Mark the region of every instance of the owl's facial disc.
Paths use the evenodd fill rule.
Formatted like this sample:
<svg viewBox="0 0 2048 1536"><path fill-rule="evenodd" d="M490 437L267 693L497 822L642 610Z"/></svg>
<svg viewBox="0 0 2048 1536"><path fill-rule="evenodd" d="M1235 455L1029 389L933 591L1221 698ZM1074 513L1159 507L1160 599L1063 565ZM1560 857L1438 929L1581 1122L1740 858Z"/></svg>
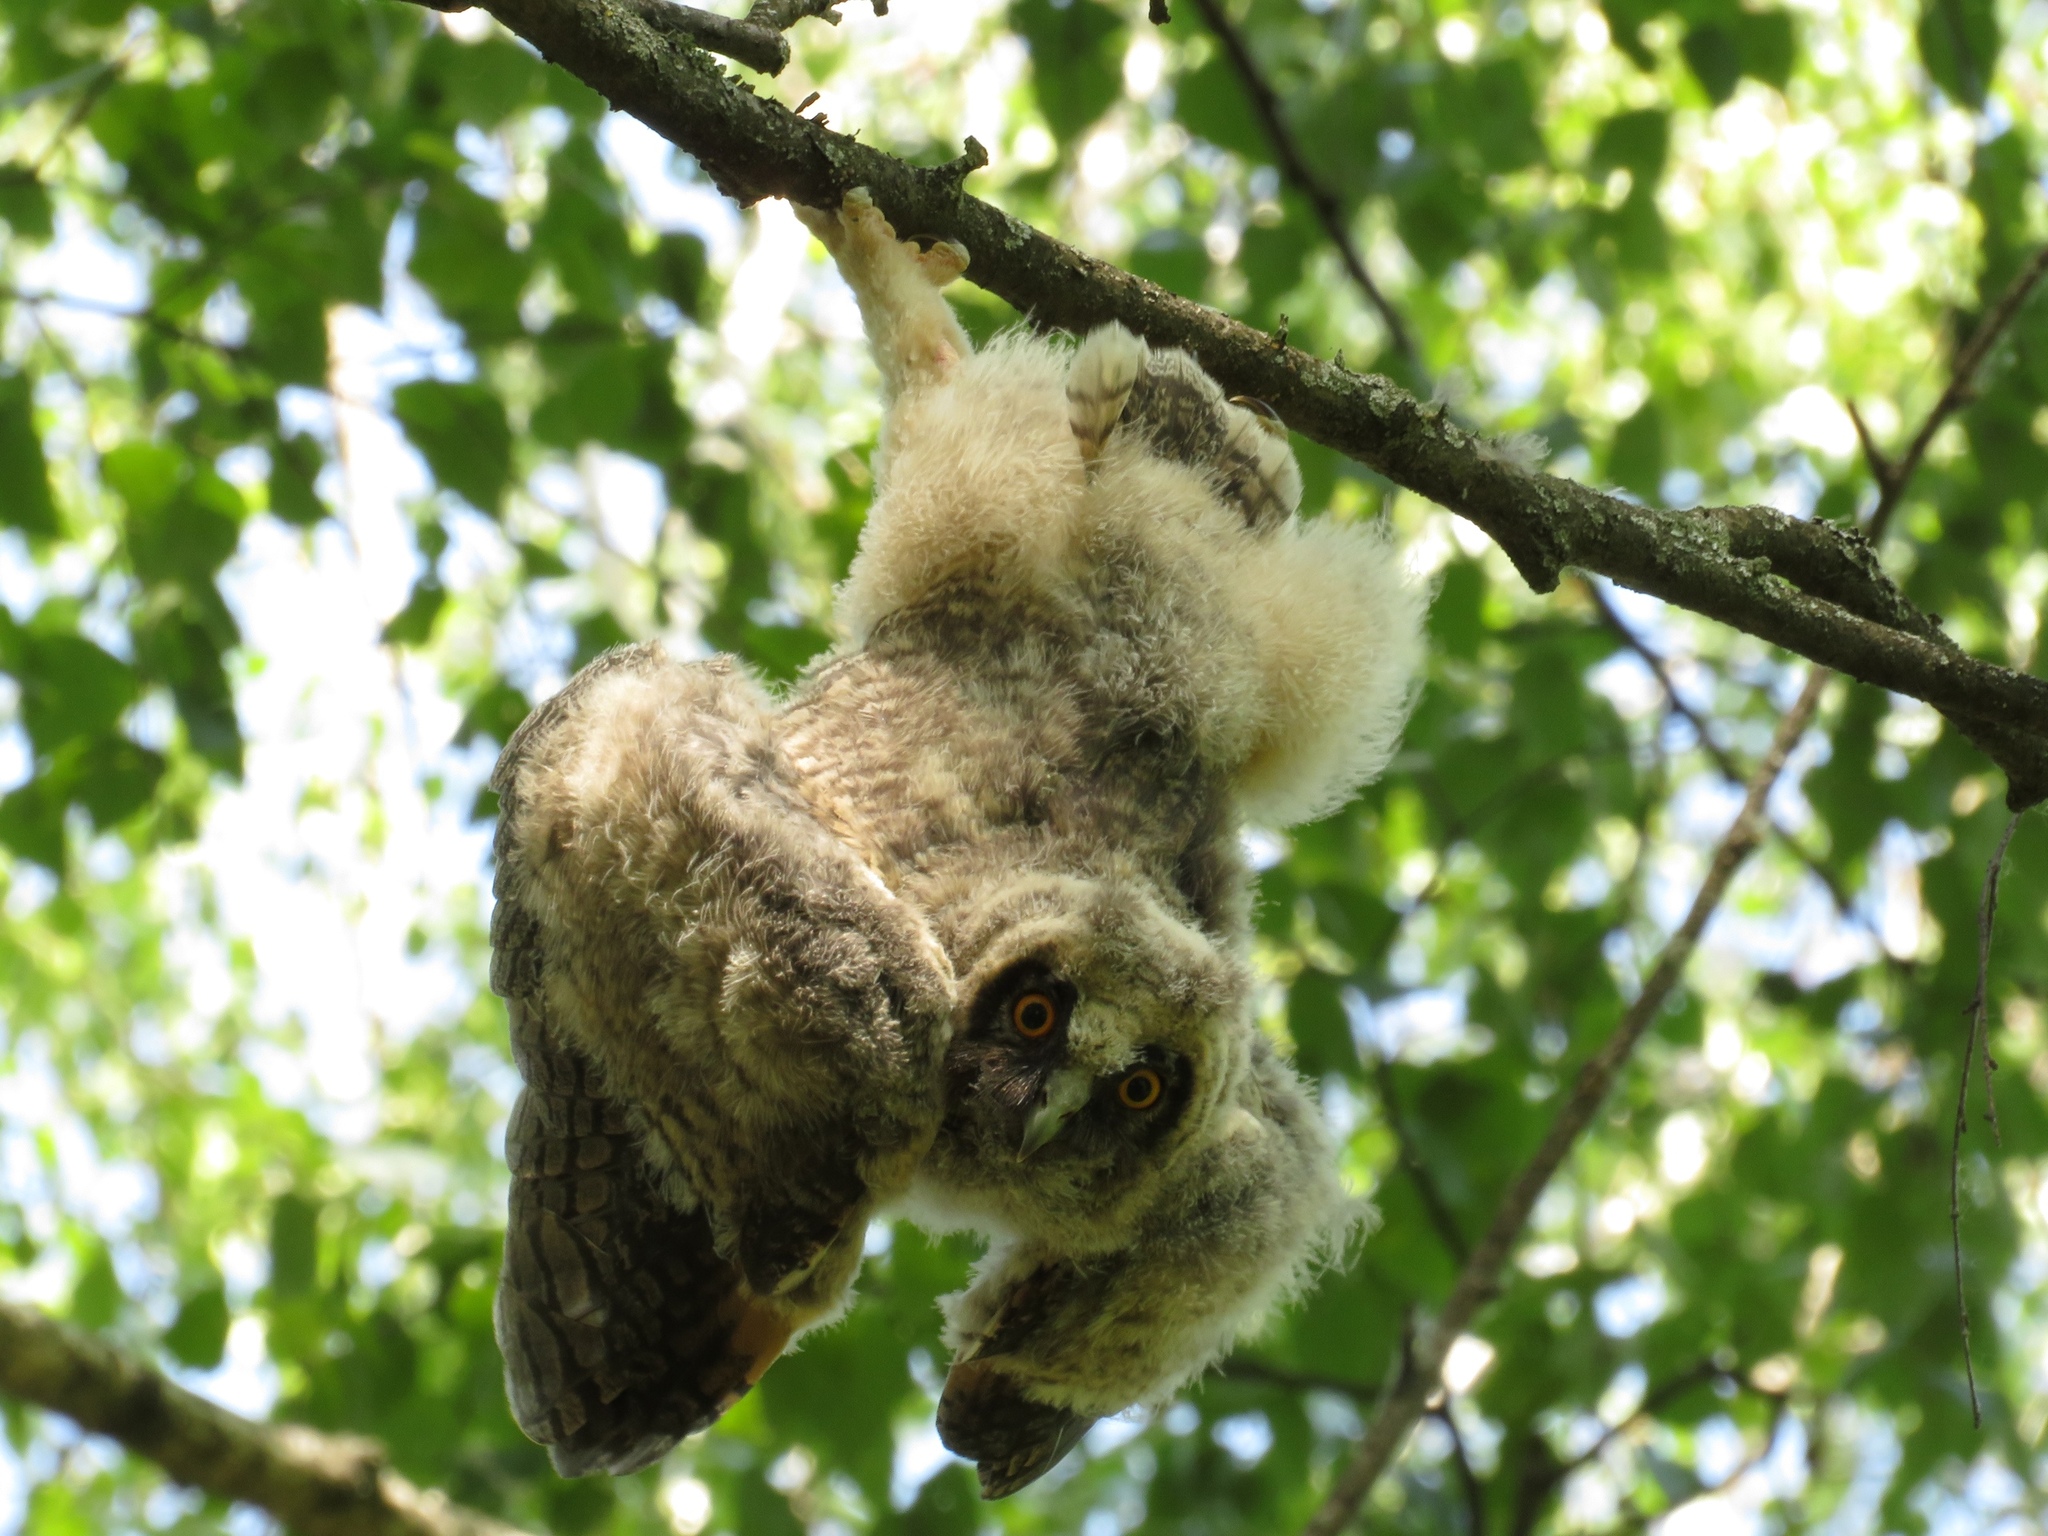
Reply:
<svg viewBox="0 0 2048 1536"><path fill-rule="evenodd" d="M1035 958L1010 966L979 993L968 1032L952 1052L955 1102L985 1135L1008 1145L1019 1162L1047 1157L1116 1160L1149 1144L1169 1127L1186 1105L1193 1071L1185 1058L1161 1045L1140 1045L1111 1004L1090 1003L1050 958Z"/></svg>

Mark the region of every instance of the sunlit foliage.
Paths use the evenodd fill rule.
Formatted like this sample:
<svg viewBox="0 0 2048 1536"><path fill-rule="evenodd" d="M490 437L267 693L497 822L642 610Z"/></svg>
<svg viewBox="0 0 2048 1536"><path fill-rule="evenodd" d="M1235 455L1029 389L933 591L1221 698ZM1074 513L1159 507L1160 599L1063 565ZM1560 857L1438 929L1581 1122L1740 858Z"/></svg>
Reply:
<svg viewBox="0 0 2048 1536"><path fill-rule="evenodd" d="M1803 666L1675 610L1575 583L1539 600L1470 528L1305 443L1310 505L1397 523L1437 587L1430 680L1396 768L1352 808L1284 840L1256 831L1268 1016L1348 1137L1347 1172L1380 1208L1378 1233L1231 1367L1161 1412L1097 1428L1083 1453L1026 1495L986 1508L931 1435L940 1295L962 1284L973 1248L879 1225L854 1314L780 1366L721 1426L640 1478L563 1484L508 1420L490 1328L510 1075L501 1005L482 988L490 758L531 702L609 644L655 633L789 677L829 642L829 592L857 539L878 408L849 302L784 208L732 211L681 160L487 21L379 0L0 0L0 884L0 1287L134 1346L237 1407L383 1438L409 1477L550 1532L1273 1532L1298 1526L1570 1079L1615 1021L1680 913ZM1398 357L1191 0L1155 29L1141 0L903 0L797 28L791 69L762 87L926 163L975 133L993 152L973 188L1048 230L1323 354L1387 371L1488 429L1542 434L1555 470L1676 506L1753 500L1847 522L1876 497L1847 405L1895 446L1942 392L1953 345L2043 238L2048 6L1975 0L1254 1L1227 6L1345 230L1419 345ZM1973 1123L1961 1177L1982 1430L1972 1430L1951 1284L1948 1142L1983 863L2004 824L1998 776L1926 708L1838 683L1772 806L1776 823L1611 1106L1539 1209L1501 1297L1452 1359L1453 1392L1370 1502L1374 1529L1405 1532L1899 1530L2040 1520L2048 1401L2048 837L2033 817L2014 841L1991 979L2002 1149ZM1883 553L1912 596L1976 654L2031 669L2048 579L2048 304L2033 306L1922 468ZM260 1529L51 1419L7 1405L0 1522L42 1533ZM1666 666L1684 711L1600 611L1602 599ZM1018 318L963 285L978 333Z"/></svg>

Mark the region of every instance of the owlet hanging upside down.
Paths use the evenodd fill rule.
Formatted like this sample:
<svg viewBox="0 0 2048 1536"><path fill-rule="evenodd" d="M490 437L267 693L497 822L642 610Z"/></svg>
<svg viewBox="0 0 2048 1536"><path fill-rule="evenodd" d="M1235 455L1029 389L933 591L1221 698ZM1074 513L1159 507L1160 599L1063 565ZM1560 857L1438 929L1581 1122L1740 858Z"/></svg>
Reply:
<svg viewBox="0 0 2048 1536"><path fill-rule="evenodd" d="M497 1326L516 1418L565 1474L635 1471L719 1417L798 1336L846 1308L870 1218L889 1211L989 1239L972 1286L946 1305L951 1361L938 1429L997 1498L1044 1474L1098 1417L1166 1398L1217 1358L1338 1242L1354 1220L1316 1104L1254 1020L1243 821L1283 825L1332 810L1387 763L1411 696L1423 599L1378 528L1295 518L1302 484L1283 430L1259 406L1229 401L1191 359L1108 325L1071 347L1013 332L977 354L938 290L968 263L960 247L903 244L859 190L835 213L804 212L856 293L886 391L875 504L836 609L844 641L779 699L728 658L684 664L648 643L602 656L527 720L500 759L492 986L507 999L524 1090L507 1134L513 1185Z"/></svg>

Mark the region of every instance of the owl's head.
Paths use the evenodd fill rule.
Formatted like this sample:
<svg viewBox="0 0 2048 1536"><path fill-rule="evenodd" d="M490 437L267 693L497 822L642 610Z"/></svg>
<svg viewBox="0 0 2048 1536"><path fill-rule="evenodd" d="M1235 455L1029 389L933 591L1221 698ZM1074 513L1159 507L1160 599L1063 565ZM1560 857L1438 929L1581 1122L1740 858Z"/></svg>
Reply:
<svg viewBox="0 0 2048 1536"><path fill-rule="evenodd" d="M1029 872L1002 882L958 918L948 946L964 979L956 1031L946 1056L946 1118L930 1160L926 1193L980 1224L1079 1254L1119 1247L1168 1174L1214 1135L1220 1117L1250 1088L1250 978L1236 946L1187 919L1136 869L1115 868L1088 876Z"/></svg>
<svg viewBox="0 0 2048 1536"><path fill-rule="evenodd" d="M1334 1153L1313 1098L1251 1019L1251 981L1235 943L1187 920L1143 877L1122 870L1097 876L1027 874L1007 882L948 938L965 979L957 1031L946 1055L948 1112L919 1189L929 1212L999 1234L970 1289L947 1304L955 1355L938 1418L945 1444L978 1463L985 1493L998 1497L1039 1476L1071 1448L1094 1419L1138 1402L1159 1402L1214 1360L1342 1241L1362 1212L1337 1180Z"/></svg>

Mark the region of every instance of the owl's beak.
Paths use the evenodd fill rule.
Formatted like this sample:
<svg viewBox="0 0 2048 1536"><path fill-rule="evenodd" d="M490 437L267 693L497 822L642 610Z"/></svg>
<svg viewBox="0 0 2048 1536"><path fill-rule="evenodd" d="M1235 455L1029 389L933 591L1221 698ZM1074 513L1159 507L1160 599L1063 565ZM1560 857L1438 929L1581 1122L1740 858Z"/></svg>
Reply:
<svg viewBox="0 0 2048 1536"><path fill-rule="evenodd" d="M1069 1067L1052 1073L1047 1080L1040 1104L1027 1119L1019 1154L1020 1159L1029 1158L1057 1136L1068 1120L1088 1102L1093 1090L1093 1080L1085 1072Z"/></svg>

